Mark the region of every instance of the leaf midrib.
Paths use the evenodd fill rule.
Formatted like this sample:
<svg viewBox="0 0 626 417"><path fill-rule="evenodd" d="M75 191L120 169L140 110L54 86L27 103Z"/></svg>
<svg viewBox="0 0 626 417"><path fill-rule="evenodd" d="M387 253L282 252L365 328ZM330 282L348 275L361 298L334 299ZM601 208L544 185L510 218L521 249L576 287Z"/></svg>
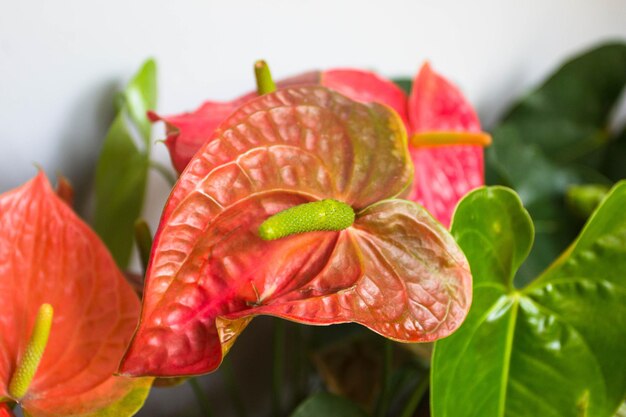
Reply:
<svg viewBox="0 0 626 417"><path fill-rule="evenodd" d="M510 370L510 365L517 318L519 307L519 297L518 293L514 293L507 296L512 299L511 311L507 331L503 363L503 367L500 386L501 387L501 391L498 409L498 416L504 417L507 391L508 391L508 382Z"/></svg>

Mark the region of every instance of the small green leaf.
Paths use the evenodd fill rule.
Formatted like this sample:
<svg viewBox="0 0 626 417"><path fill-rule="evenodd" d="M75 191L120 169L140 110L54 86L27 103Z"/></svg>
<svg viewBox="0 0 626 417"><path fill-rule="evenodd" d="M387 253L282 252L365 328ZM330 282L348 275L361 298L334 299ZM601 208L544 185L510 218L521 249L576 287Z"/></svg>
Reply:
<svg viewBox="0 0 626 417"><path fill-rule="evenodd" d="M626 394L626 361L622 341L626 340L626 219L623 213L626 205L626 181L614 188L593 215L576 241L550 268L526 288L518 289L511 285L514 275L530 248L533 236L532 222L513 191L500 187L482 188L471 193L458 205L451 230L469 260L474 280L474 300L467 319L456 333L436 343L434 356L431 400L433 417L506 416L611 417Z"/></svg>
<svg viewBox="0 0 626 417"><path fill-rule="evenodd" d="M129 261L133 244L134 224L141 212L146 187L148 170L150 165L150 125L146 115L147 109L154 108L156 100L156 68L153 60L148 60L131 81L123 94L125 99L106 136L96 169L95 182L96 201L93 226L108 247L119 267L125 268ZM134 132L139 132L141 138L135 141L133 136Z"/></svg>
<svg viewBox="0 0 626 417"><path fill-rule="evenodd" d="M400 78L395 78L390 80L406 93L410 95L412 87L413 82L412 79L399 77Z"/></svg>
<svg viewBox="0 0 626 417"><path fill-rule="evenodd" d="M307 399L302 403L298 407L290 417L319 417L323 416L342 417L367 417L367 414L355 404L344 398L327 393L317 393Z"/></svg>
<svg viewBox="0 0 626 417"><path fill-rule="evenodd" d="M126 102L126 108L131 119L138 129L144 141L147 149L151 144L151 123L146 116L147 112L156 108L157 100L157 81L156 74L157 72L155 60L149 59L144 63L142 67L129 83L123 94Z"/></svg>
<svg viewBox="0 0 626 417"><path fill-rule="evenodd" d="M493 133L493 146L487 150L487 178L512 187L517 191L534 219L537 232L536 243L530 260L524 266L519 278L521 283L538 274L575 236L582 224L577 217L567 213L565 205L565 192L571 185L590 183L611 184L602 169L605 151L612 135L608 128L611 111L615 106L626 83L626 43L616 42L602 45L573 58L556 71L545 83L516 104Z"/></svg>

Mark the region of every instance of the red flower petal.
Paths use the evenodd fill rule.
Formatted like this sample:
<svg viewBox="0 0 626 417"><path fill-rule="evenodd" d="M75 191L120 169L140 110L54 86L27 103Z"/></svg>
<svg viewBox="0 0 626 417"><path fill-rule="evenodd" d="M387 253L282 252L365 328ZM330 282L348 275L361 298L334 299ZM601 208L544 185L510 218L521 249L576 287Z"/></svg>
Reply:
<svg viewBox="0 0 626 417"><path fill-rule="evenodd" d="M10 408L4 403L0 403L0 417L14 417L14 415Z"/></svg>
<svg viewBox="0 0 626 417"><path fill-rule="evenodd" d="M215 369L236 338L255 314L271 314L312 324L326 324L350 321L361 323L390 338L406 341L430 341L448 334L459 325L469 308L471 285L468 264L449 234L418 206L410 202L393 200L371 205L401 193L411 180L405 133L401 120L384 106L359 104L322 87L284 89L247 103L231 116L194 157L172 192L158 229L148 270L141 323L120 368L124 374L169 376L205 373ZM331 197L349 203L358 213L354 226L340 232L310 232L269 242L258 238L258 226L270 216L290 206Z"/></svg>
<svg viewBox="0 0 626 417"><path fill-rule="evenodd" d="M165 142L168 148L174 168L181 174L193 156L212 135L219 125L238 108L242 105L258 96L256 92L252 92L231 101L223 102L208 101L203 104L196 111L170 116L160 116L153 112L149 113L150 120L155 121L165 121L167 137ZM288 78L277 83L278 89L296 85L319 84L320 72L312 71Z"/></svg>
<svg viewBox="0 0 626 417"><path fill-rule="evenodd" d="M468 192L484 184L483 148L475 145L447 145L441 146L410 147L411 156L415 167L413 186L409 198L425 206L445 227L449 226L453 211L460 199ZM438 131L480 132L480 122L472 107L457 88L441 76L434 72L429 65L425 64L414 80L409 102L410 134Z"/></svg>
<svg viewBox="0 0 626 417"><path fill-rule="evenodd" d="M49 340L40 365L27 393L19 402L31 416L53 416L92 412L105 408L114 412L119 409L136 410L142 404L150 385L150 380L134 380L112 376L134 329L139 312L139 302L99 238L74 213L68 205L55 194L44 175L40 173L37 177L21 187L0 196L0 291L3 295L0 312L0 397L10 397L8 390L9 382L24 352L39 307L46 302L54 307L54 317ZM127 403L122 406L116 403L123 400Z"/></svg>

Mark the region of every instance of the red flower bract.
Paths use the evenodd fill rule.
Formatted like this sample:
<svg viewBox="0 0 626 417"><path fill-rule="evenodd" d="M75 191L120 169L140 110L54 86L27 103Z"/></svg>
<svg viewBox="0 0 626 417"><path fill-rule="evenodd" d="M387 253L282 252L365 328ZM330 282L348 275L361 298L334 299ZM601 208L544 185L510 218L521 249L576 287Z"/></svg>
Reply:
<svg viewBox="0 0 626 417"><path fill-rule="evenodd" d="M61 416L130 415L140 408L149 390L151 379L130 379L113 375L134 328L139 312L139 300L125 280L101 241L52 190L44 174L40 175L21 187L0 196L0 292L2 299L0 306L0 400L16 400L30 416ZM12 399L9 384L23 358L38 310L45 302L52 305L54 313L49 339L37 371L24 396Z"/></svg>
<svg viewBox="0 0 626 417"><path fill-rule="evenodd" d="M164 211L155 240L146 279L141 322L119 370L124 374L166 376L199 374L214 370L239 334L254 315L267 314L309 324L360 323L389 338L405 342L431 341L449 334L459 326L468 311L471 299L471 276L464 256L448 232L418 204L394 198L407 192L413 176L403 121L385 105L360 104L323 87L286 88L250 101L228 118L192 159L173 190ZM331 198L350 205L357 214L353 226L338 232L310 232L272 241L260 240L258 226L271 215L296 205Z"/></svg>
<svg viewBox="0 0 626 417"><path fill-rule="evenodd" d="M409 134L409 146L415 169L415 177L408 198L425 206L439 221L448 227L454 208L461 197L471 190L484 184L483 149L477 145L439 145L411 140L418 134L433 132L466 132L477 133L481 131L479 121L472 107L455 86L433 71L429 65L425 64L414 79L411 93L409 97L392 82L368 71L349 69L337 69L307 73L276 83L279 88L309 84L320 84L362 103L377 102L393 108L401 117ZM237 108L257 96L255 92L229 102L207 102L194 112L175 116L161 117L151 113L152 120L164 120L167 125L168 137L166 141L175 168L181 173L197 150L210 138L217 127Z"/></svg>

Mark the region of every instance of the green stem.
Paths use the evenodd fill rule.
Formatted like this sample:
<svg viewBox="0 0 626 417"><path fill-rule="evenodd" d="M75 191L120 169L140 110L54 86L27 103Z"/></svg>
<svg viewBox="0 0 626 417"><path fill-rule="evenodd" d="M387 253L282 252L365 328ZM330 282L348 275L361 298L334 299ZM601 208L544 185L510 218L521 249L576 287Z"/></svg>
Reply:
<svg viewBox="0 0 626 417"><path fill-rule="evenodd" d="M281 395L283 387L284 365L285 343L285 323L280 319L275 319L273 339L273 360L272 383L272 403L273 415L276 417L282 417L282 399Z"/></svg>
<svg viewBox="0 0 626 417"><path fill-rule="evenodd" d="M139 251L140 259L142 264L144 275L147 270L153 241L151 232L149 227L147 223L144 219L139 219L134 223L134 228L135 240Z"/></svg>
<svg viewBox="0 0 626 417"><path fill-rule="evenodd" d="M391 379L393 355L393 342L385 338L383 348L383 365L382 386L378 401L375 415L378 417L385 417L390 399L391 391Z"/></svg>
<svg viewBox="0 0 626 417"><path fill-rule="evenodd" d="M400 417L412 417L421 401L430 384L430 379L428 374L424 374L426 375L422 375L422 379L419 381L406 404L401 414L400 413Z"/></svg>
<svg viewBox="0 0 626 417"><path fill-rule="evenodd" d="M238 387L232 363L230 356L226 356L223 361L220 368L222 369L224 377L231 400L234 405L236 411L237 417L247 417L247 413L245 403L241 400L241 396L239 394Z"/></svg>
<svg viewBox="0 0 626 417"><path fill-rule="evenodd" d="M192 377L188 381L193 391L203 416L204 417L212 417L213 415L209 401L203 389L197 379Z"/></svg>
<svg viewBox="0 0 626 417"><path fill-rule="evenodd" d="M307 346L303 331L304 326L298 323L294 323L294 343L296 351L294 369L295 400L298 404L306 397L307 369Z"/></svg>
<svg viewBox="0 0 626 417"><path fill-rule="evenodd" d="M173 187L177 183L177 179L170 169L165 166L159 162L151 160L150 163L150 167L159 173L168 184Z"/></svg>
<svg viewBox="0 0 626 417"><path fill-rule="evenodd" d="M272 78L270 70L268 65L264 60L260 60L255 63L254 68L257 86L257 91L259 95L267 94L276 91L276 86Z"/></svg>
<svg viewBox="0 0 626 417"><path fill-rule="evenodd" d="M52 325L54 309L50 304L45 303L41 305L38 311L30 339L13 375L10 381L8 391L13 399L18 400L22 398L26 394L39 365L47 344Z"/></svg>

